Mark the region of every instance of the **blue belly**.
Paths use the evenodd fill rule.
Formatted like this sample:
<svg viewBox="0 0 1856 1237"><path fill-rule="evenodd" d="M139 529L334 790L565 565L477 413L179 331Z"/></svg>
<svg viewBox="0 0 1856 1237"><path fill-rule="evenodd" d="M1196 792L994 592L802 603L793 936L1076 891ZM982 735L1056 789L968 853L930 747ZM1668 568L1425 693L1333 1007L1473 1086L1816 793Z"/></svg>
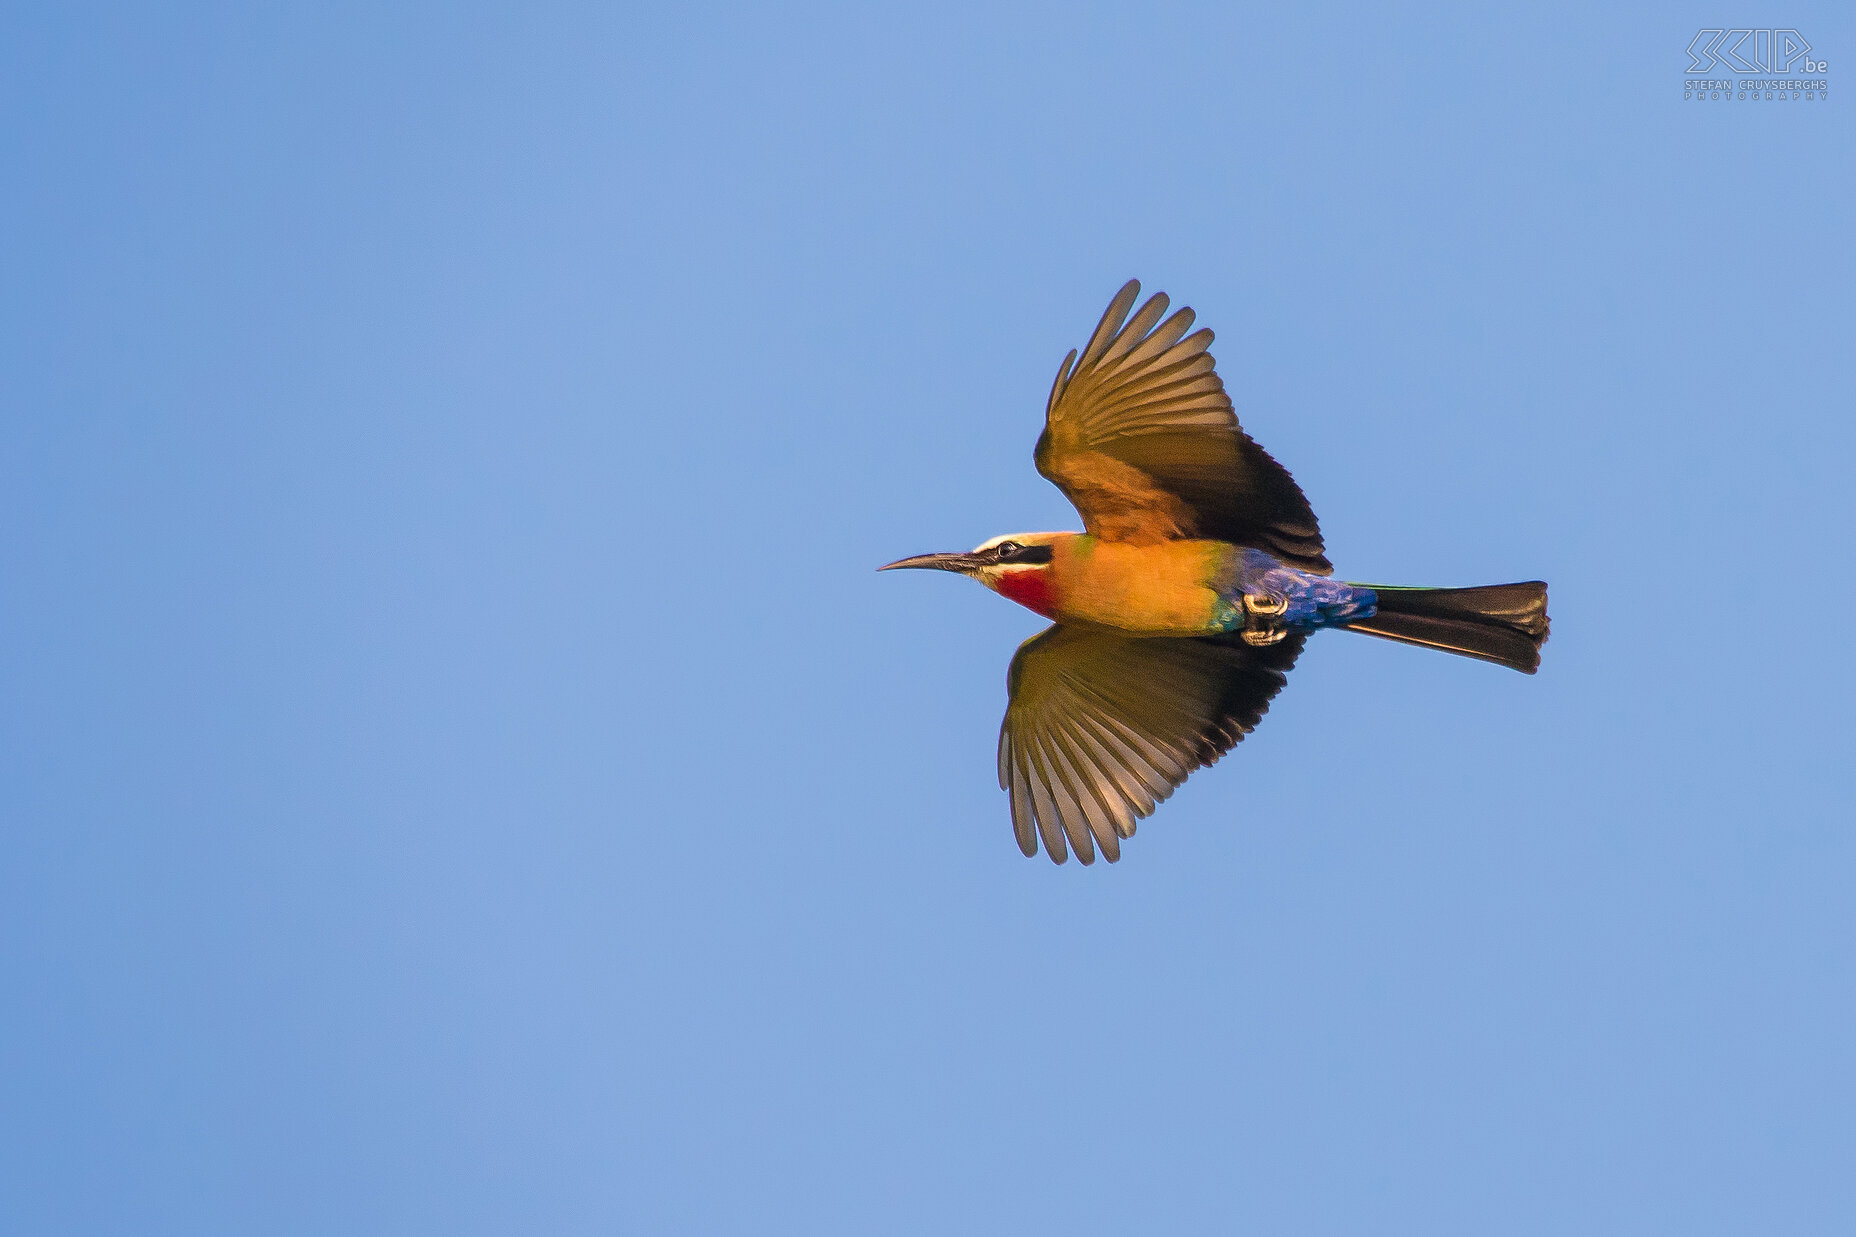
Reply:
<svg viewBox="0 0 1856 1237"><path fill-rule="evenodd" d="M1307 630L1372 616L1376 612L1377 598L1373 590L1296 569L1255 548L1241 549L1238 578L1223 596L1230 610L1222 630L1234 631L1259 621L1248 616L1243 605L1244 595L1265 595L1283 600L1288 606L1281 615L1267 620L1270 625Z"/></svg>

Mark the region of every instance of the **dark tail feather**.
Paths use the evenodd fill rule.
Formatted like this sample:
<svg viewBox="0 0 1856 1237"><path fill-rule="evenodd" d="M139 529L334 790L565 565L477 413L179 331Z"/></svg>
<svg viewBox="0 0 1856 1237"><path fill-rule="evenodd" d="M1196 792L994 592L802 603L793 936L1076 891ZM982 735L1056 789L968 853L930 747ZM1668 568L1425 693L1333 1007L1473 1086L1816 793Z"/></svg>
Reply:
<svg viewBox="0 0 1856 1237"><path fill-rule="evenodd" d="M1540 648L1548 634L1546 583L1537 581L1470 588L1444 589L1371 586L1379 599L1374 617L1346 622L1347 629L1499 663L1524 673L1533 674L1540 664Z"/></svg>

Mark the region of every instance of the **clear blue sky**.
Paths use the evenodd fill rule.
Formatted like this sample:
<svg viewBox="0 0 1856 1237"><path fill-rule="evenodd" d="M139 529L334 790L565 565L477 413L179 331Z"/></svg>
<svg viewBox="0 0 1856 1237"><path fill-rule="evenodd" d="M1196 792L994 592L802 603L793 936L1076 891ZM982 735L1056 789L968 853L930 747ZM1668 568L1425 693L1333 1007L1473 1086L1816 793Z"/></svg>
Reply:
<svg viewBox="0 0 1856 1237"><path fill-rule="evenodd" d="M1513 11L944 10L398 6L252 14L239 6L8 7L0 49L0 1229L19 1234L678 1233L1844 1234L1856 1223L1856 812L1852 812L1852 522L1856 25L1846 4ZM1009 654L1040 621L958 579L872 572L891 557L1075 522L1029 461L1051 373L1129 276L1199 309L1244 423L1303 483L1342 576L1417 584L1549 579L1555 628L1538 678L1341 634L1316 638L1258 734L1144 825L1117 868L1022 860L991 767ZM1828 101L1683 102L1684 50L1699 27L1795 25L1830 64Z"/></svg>

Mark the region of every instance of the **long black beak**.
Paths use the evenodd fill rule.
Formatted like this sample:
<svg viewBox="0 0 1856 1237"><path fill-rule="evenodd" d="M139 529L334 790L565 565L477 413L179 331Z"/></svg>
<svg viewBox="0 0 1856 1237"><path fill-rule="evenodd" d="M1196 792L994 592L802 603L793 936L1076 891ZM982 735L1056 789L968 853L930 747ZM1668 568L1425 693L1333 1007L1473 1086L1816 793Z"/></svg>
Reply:
<svg viewBox="0 0 1856 1237"><path fill-rule="evenodd" d="M983 560L980 556L970 553L932 553L913 556L895 561L878 568L879 571L907 568L934 569L968 573L980 566Z"/></svg>

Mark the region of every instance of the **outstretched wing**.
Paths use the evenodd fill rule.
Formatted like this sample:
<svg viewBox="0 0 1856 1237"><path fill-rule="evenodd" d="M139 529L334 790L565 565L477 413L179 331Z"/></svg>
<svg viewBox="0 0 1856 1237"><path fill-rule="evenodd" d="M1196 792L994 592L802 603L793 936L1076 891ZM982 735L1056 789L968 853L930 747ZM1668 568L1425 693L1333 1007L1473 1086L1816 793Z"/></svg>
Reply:
<svg viewBox="0 0 1856 1237"><path fill-rule="evenodd" d="M1080 357L1073 350L1058 371L1047 405L1047 424L1033 456L1038 470L1062 490L1082 515L1087 531L1102 539L1149 543L1178 538L1209 538L1263 549L1294 566L1323 574L1331 571L1314 513L1291 475L1242 431L1208 350L1214 334L1207 328L1188 334L1195 315L1186 307L1162 321L1169 303L1164 293L1156 294L1129 318L1141 286L1131 280L1114 298Z"/></svg>
<svg viewBox="0 0 1856 1237"><path fill-rule="evenodd" d="M1009 704L1000 733L998 760L1000 786L1009 792L1013 825L1020 849L1029 857L1037 852L1039 835L1052 861L1062 864L1072 848L1084 864L1093 863L1098 846L1111 863L1119 858L1119 843L1196 769L1214 762L1257 725L1299 654L1304 637L1296 633L1263 649L1246 645L1239 637L1141 638L1058 624L1020 645L1008 673Z"/></svg>

